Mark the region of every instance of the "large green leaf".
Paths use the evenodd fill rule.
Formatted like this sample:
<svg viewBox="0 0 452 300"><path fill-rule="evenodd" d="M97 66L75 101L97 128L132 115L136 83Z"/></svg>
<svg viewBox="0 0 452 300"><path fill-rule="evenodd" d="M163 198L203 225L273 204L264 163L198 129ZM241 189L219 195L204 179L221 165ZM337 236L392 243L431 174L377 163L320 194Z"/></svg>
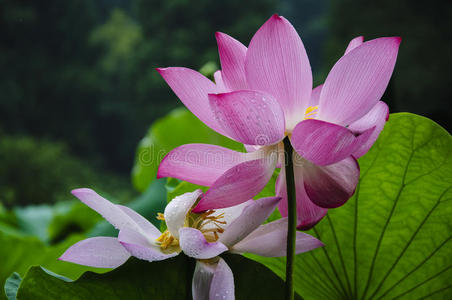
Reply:
<svg viewBox="0 0 452 300"><path fill-rule="evenodd" d="M127 263L115 270L106 274L86 273L74 282L68 282L52 276L39 267L34 267L30 269L22 281L17 295L18 299L46 300L51 299L82 299L86 300L95 299L126 299L130 300L139 299L191 299L191 283L194 266L194 260L183 255L168 260L150 263L132 258ZM236 291L236 299L280 299L283 294L283 281L272 272L260 264L239 255L225 255L225 260L233 271Z"/></svg>
<svg viewBox="0 0 452 300"><path fill-rule="evenodd" d="M307 299L452 299L452 155L452 138L445 130L431 120L411 114L403 113L392 115L380 137L369 153L359 160L361 168L361 179L354 197L343 207L330 210L327 216L310 233L320 238L327 246L297 257L295 279L297 292ZM284 274L284 259L266 259L252 256L257 260L264 263L281 276Z"/></svg>
<svg viewBox="0 0 452 300"><path fill-rule="evenodd" d="M94 222L101 219L96 212L80 202L73 202L64 205L60 203L54 206L33 206L39 210L34 214L31 209L15 209L20 231L4 230L0 227L0 282L3 286L4 281L11 273L17 271L20 275L24 275L28 268L33 265L41 265L52 271L73 279L77 278L87 270L96 270L96 272L105 272L106 270L86 267L56 260L65 250L78 241L86 237L81 234L72 236L60 243L50 246L45 243L48 239L48 232L54 241L66 238L71 231L84 232L92 227ZM166 201L165 179L155 181L149 186L148 190L139 197L127 205L147 218L157 226L161 222L155 219L156 214L164 209ZM85 235L92 236L117 236L117 230L106 221L101 221ZM43 220L39 220L39 215L46 216ZM29 235L37 232L36 237ZM0 300L5 295L0 294ZM53 221L49 222L52 216Z"/></svg>
<svg viewBox="0 0 452 300"><path fill-rule="evenodd" d="M150 183L156 178L156 174L159 163L168 152L181 145L191 143L202 143L220 145L234 150L243 151L243 145L233 141L217 133L206 126L190 112L182 107L173 111L163 118L158 120L152 125L147 134L139 143L136 155L134 167L132 173L132 178L134 186L140 191L145 191Z"/></svg>
<svg viewBox="0 0 452 300"><path fill-rule="evenodd" d="M66 262L56 260L65 250L78 241L85 237L80 235L72 236L65 241L59 244L51 246L46 245L36 237L28 237L11 235L6 233L0 232L0 283L2 287L7 279L14 271L23 276L31 265L41 265L53 271L73 279L77 278L84 272L88 270L94 270L97 272L105 272L105 269L97 269L73 264ZM5 295L0 292L0 299L4 299Z"/></svg>

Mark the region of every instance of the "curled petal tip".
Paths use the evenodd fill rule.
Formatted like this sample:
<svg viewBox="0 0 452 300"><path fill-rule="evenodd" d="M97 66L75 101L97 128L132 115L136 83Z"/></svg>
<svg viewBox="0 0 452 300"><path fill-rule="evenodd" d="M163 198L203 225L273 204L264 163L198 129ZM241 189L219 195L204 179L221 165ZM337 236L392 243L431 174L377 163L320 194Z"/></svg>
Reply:
<svg viewBox="0 0 452 300"><path fill-rule="evenodd" d="M87 188L76 188L78 189L73 189L71 192L71 194L77 197L78 194L82 193L91 192L89 193L95 192L91 189Z"/></svg>
<svg viewBox="0 0 452 300"><path fill-rule="evenodd" d="M273 14L271 18L276 20L280 20L283 18L276 13L274 14Z"/></svg>
<svg viewBox="0 0 452 300"><path fill-rule="evenodd" d="M169 68L167 67L157 67L159 68L155 68L155 69L158 73L162 75L162 73L163 73Z"/></svg>
<svg viewBox="0 0 452 300"><path fill-rule="evenodd" d="M276 197L272 197L271 203L274 203L275 205L281 201L282 199L283 198L278 196Z"/></svg>

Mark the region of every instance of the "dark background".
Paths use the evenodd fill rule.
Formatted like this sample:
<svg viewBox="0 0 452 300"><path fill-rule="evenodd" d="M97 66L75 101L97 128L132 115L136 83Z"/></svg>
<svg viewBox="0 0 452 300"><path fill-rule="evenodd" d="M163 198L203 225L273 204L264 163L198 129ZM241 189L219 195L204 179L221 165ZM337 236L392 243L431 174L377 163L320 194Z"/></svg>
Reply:
<svg viewBox="0 0 452 300"><path fill-rule="evenodd" d="M93 182L119 197L134 195L129 178L137 144L153 121L181 104L154 69L166 66L185 66L197 69L219 63L214 32L221 31L232 35L247 45L254 32L275 12L287 17L297 29L303 40L313 68L315 84L322 83L333 64L343 53L349 40L363 34L366 40L383 36L402 36L402 43L394 74L383 100L389 104L391 112L408 111L431 118L449 130L452 117L450 98L452 62L452 1L382 0L378 1L348 0L254 0L250 1L236 0L225 1L151 0L47 0L3 0L0 5L0 202L7 206L56 201L67 196L69 189Z"/></svg>

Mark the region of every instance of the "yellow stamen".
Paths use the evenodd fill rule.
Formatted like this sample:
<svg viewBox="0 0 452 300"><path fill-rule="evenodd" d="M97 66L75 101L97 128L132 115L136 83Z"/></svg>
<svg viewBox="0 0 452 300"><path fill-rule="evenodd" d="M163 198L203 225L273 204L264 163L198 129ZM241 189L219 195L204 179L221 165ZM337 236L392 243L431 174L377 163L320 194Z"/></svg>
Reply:
<svg viewBox="0 0 452 300"><path fill-rule="evenodd" d="M160 213L158 213L156 218L159 220L160 220L164 221L165 219L164 214Z"/></svg>
<svg viewBox="0 0 452 300"><path fill-rule="evenodd" d="M212 215L216 212L213 210L209 210L199 215L199 219L195 222L193 227L197 228L205 235L206 239L210 242L214 242L218 240L219 236L218 234L224 232L224 229L220 226L226 224L226 221L222 220L224 217L224 213L217 215ZM206 228L208 224L213 224L216 228Z"/></svg>
<svg viewBox="0 0 452 300"><path fill-rule="evenodd" d="M163 249L165 249L169 247L170 246L178 246L179 244L178 240L172 236L168 230L166 230L161 236L156 239L156 241L160 243L160 247Z"/></svg>
<svg viewBox="0 0 452 300"><path fill-rule="evenodd" d="M305 114L305 118L303 119L312 119L318 112L318 106L310 106L306 109Z"/></svg>

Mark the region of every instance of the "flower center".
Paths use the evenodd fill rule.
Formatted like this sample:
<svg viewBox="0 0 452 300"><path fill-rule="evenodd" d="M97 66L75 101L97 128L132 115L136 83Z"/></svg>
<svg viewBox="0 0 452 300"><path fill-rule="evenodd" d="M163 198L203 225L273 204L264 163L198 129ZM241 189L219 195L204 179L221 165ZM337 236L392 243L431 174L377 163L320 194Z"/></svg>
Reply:
<svg viewBox="0 0 452 300"><path fill-rule="evenodd" d="M318 112L318 106L310 106L306 109L305 114L305 115L304 119L313 119Z"/></svg>
<svg viewBox="0 0 452 300"><path fill-rule="evenodd" d="M195 228L201 231L205 237L208 242L216 242L218 239L220 234L224 232L223 226L227 223L224 220L224 212L218 215L214 215L215 210L209 210L201 214L188 213L185 221L185 227L190 227ZM173 236L167 229L156 240L162 249L165 250L169 247L178 247L179 243L178 239ZM161 213L157 213L157 219L160 220L165 221L164 215Z"/></svg>
<svg viewBox="0 0 452 300"><path fill-rule="evenodd" d="M205 237L208 242L216 242L218 239L220 234L224 232L223 226L227 223L224 220L224 212L218 215L214 215L215 210L209 210L199 215L196 215L191 226L189 226L199 230L203 233Z"/></svg>

